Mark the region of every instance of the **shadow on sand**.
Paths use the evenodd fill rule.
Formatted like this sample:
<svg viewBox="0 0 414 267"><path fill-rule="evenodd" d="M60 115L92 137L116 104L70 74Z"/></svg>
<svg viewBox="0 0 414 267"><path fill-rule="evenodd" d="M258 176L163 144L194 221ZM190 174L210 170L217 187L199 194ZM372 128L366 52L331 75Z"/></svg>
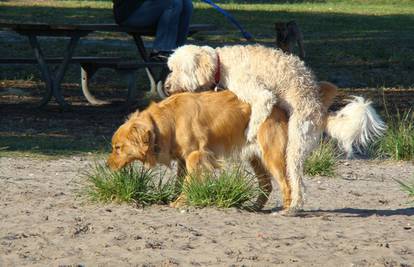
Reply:
<svg viewBox="0 0 414 267"><path fill-rule="evenodd" d="M361 217L363 218L373 216L387 217L392 216L414 216L414 208L388 209L390 210L378 209L369 209L347 208L343 208L341 209L325 210L321 210L303 211L298 214L297 213L297 217L320 217L332 215L338 215L341 217Z"/></svg>

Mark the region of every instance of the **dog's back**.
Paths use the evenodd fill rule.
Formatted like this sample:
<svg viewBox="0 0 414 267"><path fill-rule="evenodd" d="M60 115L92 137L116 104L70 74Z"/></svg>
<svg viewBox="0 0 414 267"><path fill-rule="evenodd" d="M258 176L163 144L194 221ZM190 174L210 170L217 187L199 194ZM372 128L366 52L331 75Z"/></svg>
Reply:
<svg viewBox="0 0 414 267"><path fill-rule="evenodd" d="M226 154L242 146L245 142L245 137L244 133L250 118L250 106L240 100L230 91L213 92L212 91L199 93L183 93L172 96L159 104L160 108L169 109L165 112L171 112L175 122L175 140L181 148L191 150L197 146L197 149L206 149L218 154Z"/></svg>
<svg viewBox="0 0 414 267"><path fill-rule="evenodd" d="M285 152L287 141L287 117L285 112L275 106L271 115L263 124L258 133L257 142L247 143L245 133L251 114L250 105L238 99L236 95L230 91L210 92L200 93L182 93L174 95L160 103L151 105L138 119L145 121L151 121L154 134L155 145L161 150L157 152L157 162L168 164L164 155L169 155L171 160L178 160L178 166L177 177L182 176L184 172L181 168L185 165L186 172L190 174L195 172L213 169L222 166L216 160L228 156L240 156L250 164L258 179L259 185L264 194L257 198L254 208L261 209L267 200L267 195L272 191L271 175L276 178L283 193L283 205L286 210L289 206L291 201L290 194L290 186L285 173ZM170 206L179 207L185 203L186 197L183 192ZM192 179L193 175L185 175L184 180L184 185ZM160 129L170 129L170 133L164 132L162 135Z"/></svg>

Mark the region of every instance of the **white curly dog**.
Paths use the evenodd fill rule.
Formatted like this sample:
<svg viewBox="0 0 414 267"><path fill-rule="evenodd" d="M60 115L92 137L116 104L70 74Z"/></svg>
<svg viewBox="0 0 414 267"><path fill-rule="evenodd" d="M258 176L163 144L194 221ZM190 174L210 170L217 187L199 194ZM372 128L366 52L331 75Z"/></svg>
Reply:
<svg viewBox="0 0 414 267"><path fill-rule="evenodd" d="M177 49L170 57L168 61L168 66L171 72L166 79L165 88L169 94L184 91L195 91L210 90L215 86L228 89L235 93L240 99L250 104L252 109L251 117L246 134L248 141L254 143L259 127L271 113L272 107L276 104L289 112L287 157L287 169L292 189L292 199L290 211L294 212L302 208L303 202L303 187L302 180L304 163L306 158L316 145L324 127L323 119L327 114L322 104L318 85L313 74L298 57L284 54L281 50L269 48L259 45L251 45L243 46L239 45L216 48L205 46L186 45Z"/></svg>

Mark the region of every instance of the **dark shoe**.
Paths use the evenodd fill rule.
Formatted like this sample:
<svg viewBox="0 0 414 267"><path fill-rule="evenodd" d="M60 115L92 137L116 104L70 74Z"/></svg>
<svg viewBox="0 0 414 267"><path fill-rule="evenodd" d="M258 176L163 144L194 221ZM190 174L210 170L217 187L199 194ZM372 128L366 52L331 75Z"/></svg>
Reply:
<svg viewBox="0 0 414 267"><path fill-rule="evenodd" d="M164 63L168 61L168 57L173 53L170 51L159 51L157 52L151 52L149 57L150 61L155 62L160 62Z"/></svg>

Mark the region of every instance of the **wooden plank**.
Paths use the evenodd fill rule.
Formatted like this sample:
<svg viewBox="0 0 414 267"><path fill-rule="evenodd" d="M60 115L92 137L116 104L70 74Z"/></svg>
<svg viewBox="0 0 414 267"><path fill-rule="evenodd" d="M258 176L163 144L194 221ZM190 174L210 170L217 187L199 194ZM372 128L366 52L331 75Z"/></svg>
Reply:
<svg viewBox="0 0 414 267"><path fill-rule="evenodd" d="M50 29L50 25L49 24L41 23L0 23L0 28L5 29L12 29L12 30L24 28L22 29L32 29L37 30L35 29L44 30Z"/></svg>
<svg viewBox="0 0 414 267"><path fill-rule="evenodd" d="M0 28L3 29L18 31L31 31L35 32L52 31L81 31L96 31L119 32L127 32L145 34L155 34L155 29L149 28L148 27L142 28L123 27L116 24L56 24L34 23L0 23Z"/></svg>
<svg viewBox="0 0 414 267"><path fill-rule="evenodd" d="M26 34L31 32L41 34L47 33L49 35L61 33L58 35L72 35L69 33L73 32L88 33L93 31L114 32L120 32L133 33L142 35L149 36L155 35L155 28L136 28L120 26L116 24L56 24L34 23L0 23L0 28L4 29L8 29L16 31ZM210 31L218 29L215 25L208 24L191 24L189 30L190 35L202 31Z"/></svg>
<svg viewBox="0 0 414 267"><path fill-rule="evenodd" d="M135 60L130 60L128 61L123 61L117 64L117 69L121 70L132 69L137 69L145 67L163 67L168 65L166 63L158 62L138 62Z"/></svg>
<svg viewBox="0 0 414 267"><path fill-rule="evenodd" d="M158 62L141 62L134 60L124 58L116 57L73 57L70 61L71 64L79 64L84 65L95 66L100 68L105 67L117 69L122 70L133 70L146 67L162 67L166 66L166 63ZM39 62L34 58L0 58L0 64L36 64ZM46 63L51 64L58 64L62 63L63 59L55 57L53 58L45 58Z"/></svg>
<svg viewBox="0 0 414 267"><path fill-rule="evenodd" d="M78 29L87 30L99 31L120 32L134 33L144 35L155 35L156 29L154 28L134 28L130 27L120 26L116 24L80 24L82 25L77 25ZM212 31L217 29L218 28L214 25L210 24L194 24L190 25L189 30L190 34L193 34L197 32L204 31Z"/></svg>
<svg viewBox="0 0 414 267"><path fill-rule="evenodd" d="M70 25L75 28L81 30L103 31L114 32L122 32L135 33L145 35L149 34L154 36L157 29L148 27L142 28L136 28L130 27L120 26L116 24L80 24L78 25ZM200 32L201 31L210 31L218 29L215 25L209 24L192 24L189 28L190 33ZM66 27L63 25L52 25L51 28L60 28L64 29Z"/></svg>
<svg viewBox="0 0 414 267"><path fill-rule="evenodd" d="M128 27L120 26L116 24L80 24L76 25L71 25L74 27L79 30L101 31L104 32L123 32L138 33L143 35L150 34L150 35L155 34L155 29L149 27L141 28ZM53 28L59 29L61 28L65 28L65 26L63 25L54 25Z"/></svg>
<svg viewBox="0 0 414 267"><path fill-rule="evenodd" d="M100 63L108 63L112 62L116 64L125 59L118 57L73 57L71 60L72 63L87 63L91 62ZM34 58L0 58L0 64L36 64L37 60ZM55 58L47 58L45 59L47 63L57 64L62 62L63 58L53 57Z"/></svg>

